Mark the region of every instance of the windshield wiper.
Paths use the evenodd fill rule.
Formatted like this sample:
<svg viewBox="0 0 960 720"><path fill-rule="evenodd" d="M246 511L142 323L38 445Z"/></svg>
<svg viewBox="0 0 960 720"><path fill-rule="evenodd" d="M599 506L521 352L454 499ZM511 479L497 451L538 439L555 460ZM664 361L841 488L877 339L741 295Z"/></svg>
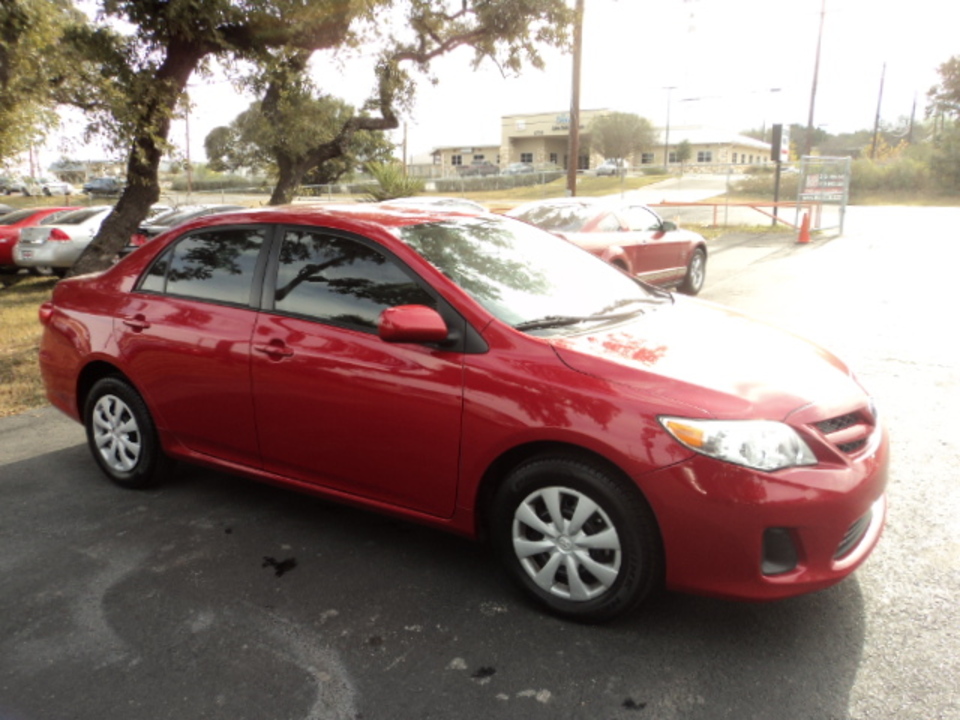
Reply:
<svg viewBox="0 0 960 720"><path fill-rule="evenodd" d="M629 318L644 312L641 308L630 312L612 313L602 313L586 316L549 316L517 324L514 328L521 331L564 327L589 322L599 322Z"/></svg>

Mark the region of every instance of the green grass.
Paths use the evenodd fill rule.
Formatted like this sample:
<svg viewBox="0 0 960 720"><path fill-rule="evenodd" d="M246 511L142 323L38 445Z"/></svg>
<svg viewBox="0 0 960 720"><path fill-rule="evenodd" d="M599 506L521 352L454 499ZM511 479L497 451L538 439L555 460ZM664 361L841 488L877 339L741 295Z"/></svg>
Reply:
<svg viewBox="0 0 960 720"><path fill-rule="evenodd" d="M39 343L42 331L38 318L38 309L41 303L49 299L56 279L19 274L0 276L0 326L3 330L0 340L0 418L45 405L46 400L37 365Z"/></svg>

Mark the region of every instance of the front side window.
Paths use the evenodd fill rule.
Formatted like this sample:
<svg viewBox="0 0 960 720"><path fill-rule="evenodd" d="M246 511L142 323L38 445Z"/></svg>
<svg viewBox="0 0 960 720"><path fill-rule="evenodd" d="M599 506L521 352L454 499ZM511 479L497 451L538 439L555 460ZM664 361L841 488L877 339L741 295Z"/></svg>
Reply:
<svg viewBox="0 0 960 720"><path fill-rule="evenodd" d="M435 307L435 299L395 261L363 243L316 230L291 229L285 232L280 250L274 298L274 311L311 317L328 322L371 330L376 330L381 311L389 307L414 304Z"/></svg>
<svg viewBox="0 0 960 720"><path fill-rule="evenodd" d="M140 289L144 291L230 304L248 305L258 257L266 239L266 228L218 228L187 235L169 248L155 261L141 283Z"/></svg>
<svg viewBox="0 0 960 720"><path fill-rule="evenodd" d="M637 231L656 231L660 229L662 224L660 218L652 212L646 208L641 206L634 206L626 209L624 213L626 219L630 230Z"/></svg>

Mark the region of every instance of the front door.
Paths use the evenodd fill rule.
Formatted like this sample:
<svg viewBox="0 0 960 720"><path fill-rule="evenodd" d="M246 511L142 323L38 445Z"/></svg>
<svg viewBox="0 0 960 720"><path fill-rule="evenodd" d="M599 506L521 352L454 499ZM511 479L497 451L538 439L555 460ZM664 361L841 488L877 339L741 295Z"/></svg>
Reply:
<svg viewBox="0 0 960 720"><path fill-rule="evenodd" d="M437 302L410 271L372 242L314 228L289 228L284 231L278 256L269 267L264 308L253 336L252 376L259 438L265 470L301 481L317 484L345 493L442 517L451 516L456 498L462 404L463 354L425 345L384 343L375 333L380 312L387 307L410 304L433 305Z"/></svg>

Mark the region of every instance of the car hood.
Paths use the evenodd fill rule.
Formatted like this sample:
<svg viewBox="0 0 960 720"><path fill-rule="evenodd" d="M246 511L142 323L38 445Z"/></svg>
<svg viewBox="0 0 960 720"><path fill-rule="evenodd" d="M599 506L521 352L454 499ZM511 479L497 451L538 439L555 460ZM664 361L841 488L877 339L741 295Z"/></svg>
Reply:
<svg viewBox="0 0 960 720"><path fill-rule="evenodd" d="M551 339L559 358L574 370L631 386L647 395L697 408L711 416L724 419L745 418L783 419L796 409L813 404L843 406L862 401L865 394L846 365L828 351L807 340L725 308L677 296L675 304L659 306L630 322L604 331Z"/></svg>

